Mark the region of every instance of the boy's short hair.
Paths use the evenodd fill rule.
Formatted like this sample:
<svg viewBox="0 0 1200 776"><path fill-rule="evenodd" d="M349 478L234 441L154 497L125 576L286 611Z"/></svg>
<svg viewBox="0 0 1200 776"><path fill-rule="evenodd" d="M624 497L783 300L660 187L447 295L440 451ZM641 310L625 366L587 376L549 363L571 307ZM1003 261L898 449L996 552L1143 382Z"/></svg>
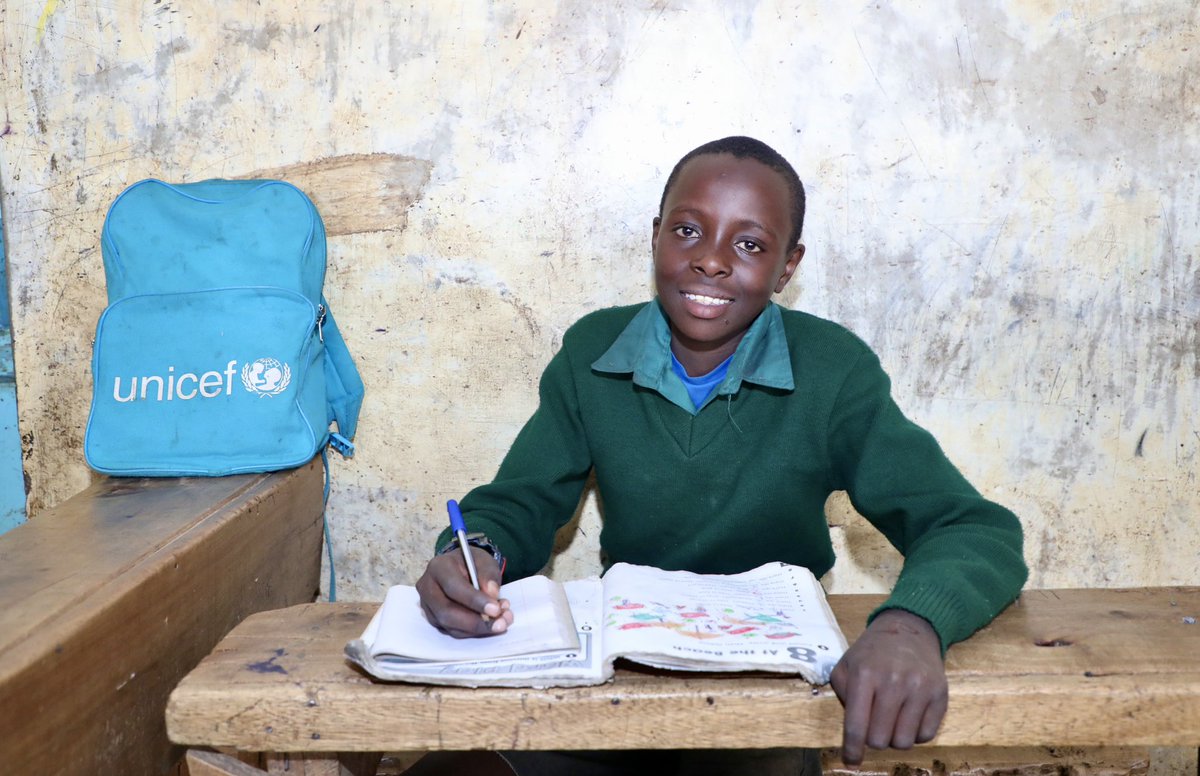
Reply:
<svg viewBox="0 0 1200 776"><path fill-rule="evenodd" d="M707 155L728 154L740 159L747 158L757 161L776 171L784 178L791 196L789 207L792 223L792 232L788 245L789 249L795 247L801 236L805 212L806 201L804 187L798 175L790 163L780 154L768 145L756 139L744 136L730 136L703 144L684 155L673 168L665 184L660 202L659 214L661 218L666 198L684 165L696 156Z"/></svg>

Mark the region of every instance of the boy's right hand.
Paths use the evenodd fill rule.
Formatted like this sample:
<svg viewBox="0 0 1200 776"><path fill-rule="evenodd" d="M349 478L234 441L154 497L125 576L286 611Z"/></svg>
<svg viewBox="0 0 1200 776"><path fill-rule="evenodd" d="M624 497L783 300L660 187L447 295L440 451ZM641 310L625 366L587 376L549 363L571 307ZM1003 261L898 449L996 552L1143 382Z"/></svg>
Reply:
<svg viewBox="0 0 1200 776"><path fill-rule="evenodd" d="M488 636L503 633L512 623L513 617L508 600L499 598L501 571L493 556L480 548L470 547L481 589L477 590L473 587L461 552L450 552L431 559L416 586L426 618L438 629L457 638Z"/></svg>

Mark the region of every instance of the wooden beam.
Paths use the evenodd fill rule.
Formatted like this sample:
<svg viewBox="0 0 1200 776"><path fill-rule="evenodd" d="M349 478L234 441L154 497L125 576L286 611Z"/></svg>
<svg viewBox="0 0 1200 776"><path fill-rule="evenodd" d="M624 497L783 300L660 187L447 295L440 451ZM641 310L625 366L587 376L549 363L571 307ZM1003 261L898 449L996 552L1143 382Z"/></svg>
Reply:
<svg viewBox="0 0 1200 776"><path fill-rule="evenodd" d="M322 158L276 168L257 170L238 177L285 180L301 189L312 199L322 217L328 236L400 230L406 227L408 210L421 195L430 178L431 163L427 160L387 153L371 153Z"/></svg>
<svg viewBox="0 0 1200 776"><path fill-rule="evenodd" d="M234 757L220 753L201 750L187 750L186 759L188 770L188 776L266 776L267 772L244 763Z"/></svg>
<svg viewBox="0 0 1200 776"><path fill-rule="evenodd" d="M163 715L168 692L231 628L251 613L313 600L319 584L323 472L318 458L298 470L215 478L107 478L0 538L0 762L5 772L71 774L162 774L183 754L167 740Z"/></svg>
<svg viewBox="0 0 1200 776"><path fill-rule="evenodd" d="M381 757L377 754L357 754L339 758L335 756L288 755L271 753L266 756L268 770L263 770L243 762L230 755L204 750L190 749L185 756L189 771L187 776L268 776L272 774L285 774L289 776L375 776Z"/></svg>

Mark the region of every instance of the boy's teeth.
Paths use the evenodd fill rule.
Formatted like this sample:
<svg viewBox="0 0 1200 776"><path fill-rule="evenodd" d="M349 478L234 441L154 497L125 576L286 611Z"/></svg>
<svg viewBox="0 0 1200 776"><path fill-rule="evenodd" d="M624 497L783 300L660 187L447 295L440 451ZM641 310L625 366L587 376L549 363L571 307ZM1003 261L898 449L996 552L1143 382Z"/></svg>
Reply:
<svg viewBox="0 0 1200 776"><path fill-rule="evenodd" d="M730 303L732 300L696 294L690 293L685 293L684 296L688 299L704 305L721 305Z"/></svg>

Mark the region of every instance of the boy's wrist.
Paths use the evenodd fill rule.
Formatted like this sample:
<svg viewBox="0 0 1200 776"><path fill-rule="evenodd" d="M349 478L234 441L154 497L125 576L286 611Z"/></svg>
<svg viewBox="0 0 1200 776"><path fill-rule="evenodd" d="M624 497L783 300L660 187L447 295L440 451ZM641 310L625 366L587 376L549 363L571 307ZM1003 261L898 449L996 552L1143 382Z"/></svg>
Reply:
<svg viewBox="0 0 1200 776"><path fill-rule="evenodd" d="M477 533L468 533L466 538L468 546L482 549L493 557L502 574L505 567L505 558L496 545L484 534L476 532ZM460 551L460 543L457 537L453 537L438 550L436 555L442 555Z"/></svg>

